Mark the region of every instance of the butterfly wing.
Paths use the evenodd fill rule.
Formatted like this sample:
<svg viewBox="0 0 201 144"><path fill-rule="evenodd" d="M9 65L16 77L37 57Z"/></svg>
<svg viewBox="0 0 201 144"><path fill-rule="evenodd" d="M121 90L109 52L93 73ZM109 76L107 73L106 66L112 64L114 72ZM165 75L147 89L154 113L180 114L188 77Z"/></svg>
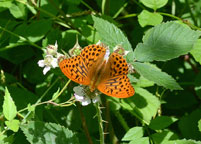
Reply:
<svg viewBox="0 0 201 144"><path fill-rule="evenodd" d="M89 85L91 81L93 74L96 70L96 66L100 64L102 61L104 57L106 50L105 48L98 45L89 45L83 49L80 55L67 59L64 60L59 63L59 66L61 70L68 78L77 83L85 85Z"/></svg>
<svg viewBox="0 0 201 144"><path fill-rule="evenodd" d="M116 53L112 53L109 58L108 62L107 62L105 70L101 77L101 80L98 86L97 87L101 92L109 96L111 96L119 98L126 98L134 95L135 91L130 82L129 78L127 77L128 71L128 66L125 59L120 55Z"/></svg>
<svg viewBox="0 0 201 144"><path fill-rule="evenodd" d="M90 81L88 77L87 78L88 70L88 69L81 56L79 55L80 56L76 56L71 58L65 59L59 63L59 66L61 70L64 74L66 76L73 81L80 84L86 85L90 84Z"/></svg>

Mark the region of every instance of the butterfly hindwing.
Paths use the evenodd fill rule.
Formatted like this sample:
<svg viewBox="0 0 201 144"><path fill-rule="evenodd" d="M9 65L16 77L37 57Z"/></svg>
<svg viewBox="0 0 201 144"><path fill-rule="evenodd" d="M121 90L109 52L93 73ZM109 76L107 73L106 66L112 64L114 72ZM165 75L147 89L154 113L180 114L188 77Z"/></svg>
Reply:
<svg viewBox="0 0 201 144"><path fill-rule="evenodd" d="M119 75L121 76L117 76L106 80L101 82L98 86L98 89L103 93L109 96L111 96L119 98L126 98L134 95L134 90L132 86L129 81L129 78L125 75Z"/></svg>
<svg viewBox="0 0 201 144"><path fill-rule="evenodd" d="M128 77L127 78L128 70L128 66L126 60L120 55L116 53L112 53L109 58L108 62L107 62L104 74L102 75L101 80L98 86L97 87L101 92L107 95L120 98L124 98L128 97L133 96L135 92L133 87L132 86Z"/></svg>

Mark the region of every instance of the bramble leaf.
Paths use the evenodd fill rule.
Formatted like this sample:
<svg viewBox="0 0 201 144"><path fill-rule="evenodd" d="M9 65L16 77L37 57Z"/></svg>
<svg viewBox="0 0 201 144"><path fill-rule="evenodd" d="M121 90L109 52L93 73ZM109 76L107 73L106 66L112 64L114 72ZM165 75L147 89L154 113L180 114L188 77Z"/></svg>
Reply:
<svg viewBox="0 0 201 144"><path fill-rule="evenodd" d="M155 82L156 84L160 86L164 86L166 88L173 90L182 90L182 89L178 83L171 77L173 76L171 76L166 73L161 71L160 69L153 65L146 63L133 62L132 65L133 65L135 70L141 75L148 80Z"/></svg>
<svg viewBox="0 0 201 144"><path fill-rule="evenodd" d="M6 119L9 120L9 121L14 119L17 114L17 109L13 100L11 96L10 95L9 91L8 90L6 86L5 91L5 93L3 107L3 113Z"/></svg>
<svg viewBox="0 0 201 144"><path fill-rule="evenodd" d="M140 0L145 6L151 8L155 10L164 6L167 4L168 0Z"/></svg>
<svg viewBox="0 0 201 144"><path fill-rule="evenodd" d="M79 144L79 142L77 138L73 132L67 128L64 127L58 124L53 123L49 123L37 122L32 121L27 124L24 124L20 127L25 135L28 141L32 144L34 143L35 144L66 144L64 143L75 144L73 143Z"/></svg>
<svg viewBox="0 0 201 144"><path fill-rule="evenodd" d="M158 13L152 13L146 10L144 10L138 15L138 19L139 23L142 27L148 26L146 25L150 25L154 26L161 23L163 20L163 16L162 16Z"/></svg>
<svg viewBox="0 0 201 144"><path fill-rule="evenodd" d="M122 45L125 50L130 51L130 53L128 53L128 58L129 60L133 60L134 58L133 51L132 47L127 38L121 30L113 24L101 18L100 18L93 16L92 17L94 21L94 26L99 34L100 38L101 36L101 41L106 44L110 46L110 48L114 48L117 45Z"/></svg>
<svg viewBox="0 0 201 144"><path fill-rule="evenodd" d="M139 61L146 61L148 62L156 60L157 61L164 61L172 59L178 57L178 56L186 54L192 50L194 44L197 40L201 33L200 31L196 31L192 30L188 27L182 25L175 22L167 22L158 25L152 28L149 32L145 34L143 43L139 43L136 48L134 52L135 58Z"/></svg>

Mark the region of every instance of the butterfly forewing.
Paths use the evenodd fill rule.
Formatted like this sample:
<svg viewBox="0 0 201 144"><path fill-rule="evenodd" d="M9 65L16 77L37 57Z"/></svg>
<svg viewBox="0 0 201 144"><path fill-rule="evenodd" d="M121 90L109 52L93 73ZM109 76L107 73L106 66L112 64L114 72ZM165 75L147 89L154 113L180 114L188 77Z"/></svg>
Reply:
<svg viewBox="0 0 201 144"><path fill-rule="evenodd" d="M112 53L109 58L108 62L107 62L105 70L101 77L101 80L98 86L97 87L101 92L107 95L120 98L124 98L128 97L133 96L135 92L134 89L130 83L128 76L127 78L128 70L128 66L126 60L120 55L116 53Z"/></svg>
<svg viewBox="0 0 201 144"><path fill-rule="evenodd" d="M90 84L90 79L88 77L88 70L86 65L83 60L81 56L76 56L68 59L66 59L59 63L60 68L61 70L65 75L66 76L73 81L79 83L79 84L88 85Z"/></svg>

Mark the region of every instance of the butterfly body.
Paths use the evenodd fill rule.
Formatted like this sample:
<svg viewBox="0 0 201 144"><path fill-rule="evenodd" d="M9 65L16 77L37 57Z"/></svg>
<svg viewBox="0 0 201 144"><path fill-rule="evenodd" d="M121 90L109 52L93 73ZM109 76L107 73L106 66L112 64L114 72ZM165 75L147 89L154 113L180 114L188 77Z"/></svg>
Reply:
<svg viewBox="0 0 201 144"><path fill-rule="evenodd" d="M87 85L90 87L90 91L92 92L96 89L107 95L120 98L124 98L128 97L133 96L135 91L131 85L129 80L127 76L128 72L128 66L125 59L120 55L116 53L112 53L109 57L108 55L105 48L99 45L89 45L83 49L80 55L61 61L59 64L61 71L70 79L78 83L83 85Z"/></svg>

